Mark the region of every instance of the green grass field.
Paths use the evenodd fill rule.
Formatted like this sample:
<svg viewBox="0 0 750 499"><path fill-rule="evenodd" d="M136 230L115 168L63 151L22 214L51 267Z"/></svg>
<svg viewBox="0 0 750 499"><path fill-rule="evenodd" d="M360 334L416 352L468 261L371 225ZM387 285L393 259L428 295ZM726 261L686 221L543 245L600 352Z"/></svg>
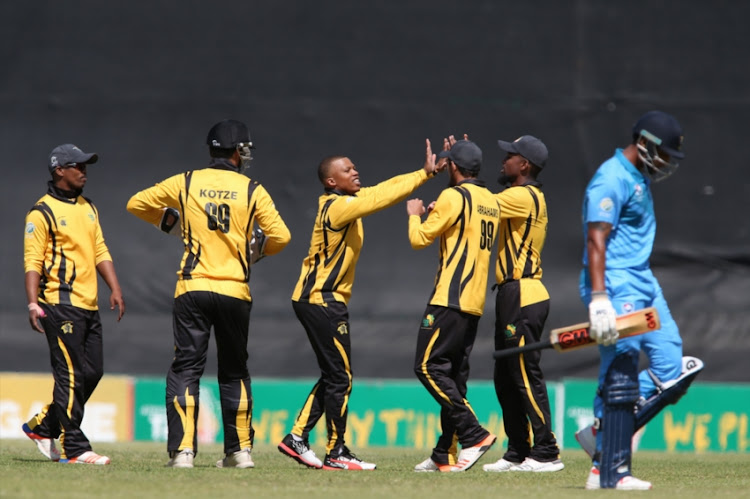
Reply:
<svg viewBox="0 0 750 499"><path fill-rule="evenodd" d="M215 445L201 446L194 469L171 469L163 467L167 459L164 444L142 443L98 444L94 449L112 458L110 466L66 465L46 461L31 442L23 440L2 440L0 444L0 498L35 498L51 496L57 498L121 497L178 498L226 497L359 499L384 497L399 498L556 497L590 497L626 493L610 491L585 491L583 487L590 463L583 452L577 449L564 452L562 456L567 468L557 473L485 473L480 465L500 459L503 451L495 446L469 471L462 473L414 473L411 468L427 456L421 451L391 448L373 448L360 452L363 458L378 463L378 470L370 472L350 472L311 470L303 467L281 454L273 446L257 446L253 452L256 469L217 469L214 462L221 457L222 447ZM750 497L750 454L670 454L637 452L634 461L635 476L654 482L653 491L630 493L647 494L652 497L698 498L715 497Z"/></svg>

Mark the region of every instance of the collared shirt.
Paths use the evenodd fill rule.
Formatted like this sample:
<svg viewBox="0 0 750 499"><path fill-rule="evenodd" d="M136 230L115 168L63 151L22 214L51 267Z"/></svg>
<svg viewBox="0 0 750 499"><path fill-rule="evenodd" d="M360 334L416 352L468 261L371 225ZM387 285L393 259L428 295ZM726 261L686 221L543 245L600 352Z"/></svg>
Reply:
<svg viewBox="0 0 750 499"><path fill-rule="evenodd" d="M613 226L607 243L606 268L648 268L656 231L656 222L649 180L623 155L622 149L617 149L615 155L601 165L587 186L583 204L583 223L584 245L583 265L588 268L588 255L585 242L587 237L589 222L606 222Z"/></svg>
<svg viewBox="0 0 750 499"><path fill-rule="evenodd" d="M278 253L290 242L291 235L268 193L262 185L239 173L233 165L225 160L213 159L210 167L178 174L132 196L127 205L127 211L152 224L159 224L165 206L179 210L182 234L185 251L181 261L175 293L175 297L190 291L210 291L248 301L252 300L248 283L250 276L250 243L255 222L263 230L267 238L264 253L269 256Z"/></svg>
<svg viewBox="0 0 750 499"><path fill-rule="evenodd" d="M361 218L374 213L403 200L428 179L424 169L397 176L371 187L363 188L355 195L349 195L336 191L327 191L318 199L318 210L314 225L308 254L303 261L300 276L292 296L293 301L305 302L322 305L335 301L347 304L351 296L356 266L364 240L364 233Z"/></svg>
<svg viewBox="0 0 750 499"><path fill-rule="evenodd" d="M434 287L429 300L430 305L446 307L481 316L483 312L492 247L496 238L500 221L500 204L482 182L474 179L467 179L441 193L424 223L418 215L409 216L409 240L414 249L424 248L438 238L440 242L440 259Z"/></svg>
<svg viewBox="0 0 750 499"><path fill-rule="evenodd" d="M24 244L24 272L35 271L41 275L38 300L50 304L65 304L88 310L97 310L97 265L103 261L112 261L111 255L105 243L98 216L98 211L90 200L79 195L69 199L50 182L47 194L40 198L26 216Z"/></svg>

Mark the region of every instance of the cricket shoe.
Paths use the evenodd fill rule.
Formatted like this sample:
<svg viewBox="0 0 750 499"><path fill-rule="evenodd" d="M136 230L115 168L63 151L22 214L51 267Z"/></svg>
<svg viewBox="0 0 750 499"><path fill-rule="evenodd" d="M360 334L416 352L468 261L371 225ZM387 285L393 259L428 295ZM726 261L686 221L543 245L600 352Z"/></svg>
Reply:
<svg viewBox="0 0 750 499"><path fill-rule="evenodd" d="M188 448L180 451L172 451L169 453L170 459L165 466L175 468L193 468L194 459L195 455L193 449Z"/></svg>
<svg viewBox="0 0 750 499"><path fill-rule="evenodd" d="M587 490L596 490L600 489L600 472L598 468L593 465L592 467L586 481L585 488Z"/></svg>
<svg viewBox="0 0 750 499"><path fill-rule="evenodd" d="M629 475L621 478L617 483L615 487L616 490L648 490L652 489L652 483L638 479ZM584 488L587 490L596 490L600 489L600 472L598 468L592 466Z"/></svg>
<svg viewBox="0 0 750 499"><path fill-rule="evenodd" d="M541 462L529 457L527 457L522 463L512 468L511 471L528 472L555 472L564 469L564 465L560 459L548 462Z"/></svg>
<svg viewBox="0 0 750 499"><path fill-rule="evenodd" d="M30 428L26 423L23 423L22 429L28 438L32 440L36 444L39 451L46 457L51 460L56 462L60 460L60 454L56 447L54 439L43 437L32 430Z"/></svg>
<svg viewBox="0 0 750 499"><path fill-rule="evenodd" d="M226 454L225 458L216 462L216 466L219 468L254 468L254 463L251 456L251 448L245 448L233 453Z"/></svg>
<svg viewBox="0 0 750 499"><path fill-rule="evenodd" d="M487 472L506 472L521 464L522 463L509 461L503 458L497 461L498 462L483 465L483 470Z"/></svg>
<svg viewBox="0 0 750 499"><path fill-rule="evenodd" d="M437 471L444 472L450 472L453 465L445 464L439 464L432 460L432 458L429 458L415 466L414 471L417 472L433 472Z"/></svg>
<svg viewBox="0 0 750 499"><path fill-rule="evenodd" d="M462 472L471 468L490 448L495 442L497 437L493 434L490 434L477 444L473 446L461 449L457 459L458 461L456 465L452 467L450 471L455 472Z"/></svg>
<svg viewBox="0 0 750 499"><path fill-rule="evenodd" d="M581 429L575 433L575 438L584 451L589 455L592 459L596 451L596 439L597 431L593 424Z"/></svg>
<svg viewBox="0 0 750 499"><path fill-rule="evenodd" d="M324 460L322 469L327 470L372 470L376 469L376 464L365 462L358 458L345 447L339 455L335 456L327 455Z"/></svg>
<svg viewBox="0 0 750 499"><path fill-rule="evenodd" d="M322 461L315 455L314 451L310 449L308 442L303 440L295 440L292 434L287 434L278 446L280 452L292 458L298 462L310 468L319 469L323 467Z"/></svg>
<svg viewBox="0 0 750 499"><path fill-rule="evenodd" d="M109 465L111 461L107 456L99 455L92 451L87 451L82 454L78 456L68 459L60 459L59 463L80 464L108 465Z"/></svg>

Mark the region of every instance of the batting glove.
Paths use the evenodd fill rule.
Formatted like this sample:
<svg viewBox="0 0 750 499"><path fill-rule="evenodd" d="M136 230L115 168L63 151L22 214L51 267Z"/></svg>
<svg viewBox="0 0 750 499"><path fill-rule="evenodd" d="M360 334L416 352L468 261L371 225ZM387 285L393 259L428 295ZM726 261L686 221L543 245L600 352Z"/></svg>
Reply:
<svg viewBox="0 0 750 499"><path fill-rule="evenodd" d="M590 335L596 342L605 346L612 345L618 340L618 333L616 327L616 314L611 302L606 292L593 292L591 301L589 305Z"/></svg>

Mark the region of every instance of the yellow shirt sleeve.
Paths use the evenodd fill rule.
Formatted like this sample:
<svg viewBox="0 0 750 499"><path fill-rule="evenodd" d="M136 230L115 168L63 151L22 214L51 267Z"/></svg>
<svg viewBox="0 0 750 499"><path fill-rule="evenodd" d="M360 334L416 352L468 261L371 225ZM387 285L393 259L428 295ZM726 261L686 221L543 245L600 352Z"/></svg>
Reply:
<svg viewBox="0 0 750 499"><path fill-rule="evenodd" d="M26 217L24 244L24 266L25 272L34 271L42 275L45 254L49 236L49 227L43 214L37 210L31 210Z"/></svg>
<svg viewBox="0 0 750 499"><path fill-rule="evenodd" d="M291 233L277 210L271 197L262 185L258 185L253 194L256 199L256 206L255 219L267 238L264 250L264 255L273 255L278 253L291 241ZM249 233L247 237L253 237Z"/></svg>
<svg viewBox="0 0 750 499"><path fill-rule="evenodd" d="M455 222L461 210L456 208L456 203L462 203L461 195L453 189L446 189L440 195L437 200L433 209L429 214L424 223L421 223L421 218L415 215L409 217L408 233L411 246L415 249L421 249L428 246L437 238L444 233L447 228Z"/></svg>
<svg viewBox="0 0 750 499"><path fill-rule="evenodd" d="M428 175L423 169L414 172L396 176L382 182L373 187L363 188L354 196L340 196L330 207L327 213L330 223L336 228L343 227L355 220L374 213L391 206L403 200L420 186L428 180Z"/></svg>
<svg viewBox="0 0 750 499"><path fill-rule="evenodd" d="M159 224L165 207L180 209L179 198L181 190L184 186L184 174L178 174L137 193L131 197L127 204L127 211L141 219L153 225Z"/></svg>

